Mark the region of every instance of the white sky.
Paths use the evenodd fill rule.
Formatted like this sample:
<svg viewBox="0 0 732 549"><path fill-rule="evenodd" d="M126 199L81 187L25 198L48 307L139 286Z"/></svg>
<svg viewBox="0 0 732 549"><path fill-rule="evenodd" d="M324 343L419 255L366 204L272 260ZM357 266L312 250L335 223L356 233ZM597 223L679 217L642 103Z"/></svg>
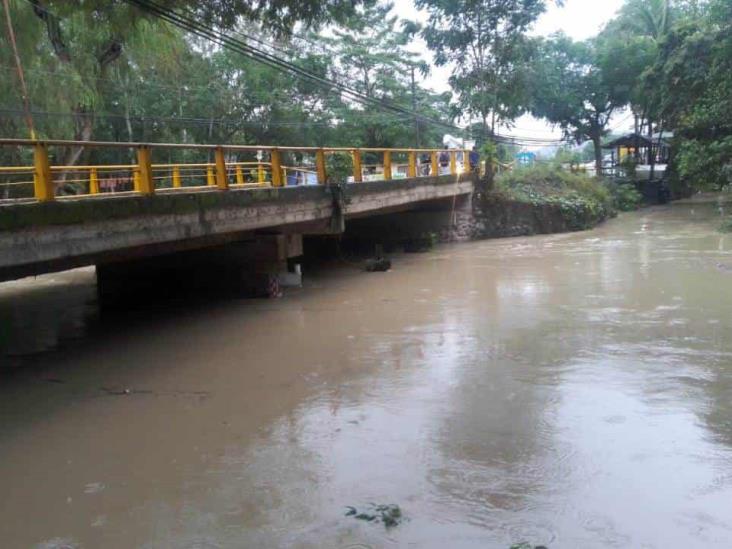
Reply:
<svg viewBox="0 0 732 549"><path fill-rule="evenodd" d="M584 40L597 34L622 6L625 0L566 0L563 7L556 6L550 1L550 6L537 22L532 32L535 35L548 35L561 31L576 40ZM545 138L561 138L561 132L542 121L527 115L516 120L516 127L511 130L502 130L502 133L507 134ZM445 91L450 89L447 80L450 73L449 67L433 67L431 74L426 78L424 83L436 91ZM394 0L395 6L394 12L403 18L416 19L423 22L427 19L425 14L416 9L412 0ZM627 113L619 113L611 122L611 127L626 130L628 125ZM413 50L422 54L425 59L431 60L431 54L422 40L418 40L414 45Z"/></svg>

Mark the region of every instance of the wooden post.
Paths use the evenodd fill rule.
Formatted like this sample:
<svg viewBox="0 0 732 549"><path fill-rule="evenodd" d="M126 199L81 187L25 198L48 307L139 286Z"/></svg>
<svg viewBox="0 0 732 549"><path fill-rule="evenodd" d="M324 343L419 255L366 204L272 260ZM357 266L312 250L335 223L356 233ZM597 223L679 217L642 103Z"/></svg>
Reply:
<svg viewBox="0 0 732 549"><path fill-rule="evenodd" d="M384 180L392 180L392 172L391 151L386 149L383 154L384 172Z"/></svg>
<svg viewBox="0 0 732 549"><path fill-rule="evenodd" d="M137 152L138 163L135 190L144 195L152 195L154 192L154 183L151 162L151 149L145 145L138 147Z"/></svg>
<svg viewBox="0 0 732 549"><path fill-rule="evenodd" d="M51 201L54 200L55 191L53 181L53 177L51 172L47 146L38 142L34 147L34 194L36 199L41 202Z"/></svg>
<svg viewBox="0 0 732 549"><path fill-rule="evenodd" d="M352 150L353 162L353 172L354 182L362 182L363 180L361 154L360 150L356 149Z"/></svg>
<svg viewBox="0 0 732 549"><path fill-rule="evenodd" d="M217 147L215 150L215 177L216 185L219 190L228 190L229 184L225 158L225 150L221 147Z"/></svg>
<svg viewBox="0 0 732 549"><path fill-rule="evenodd" d="M327 182L327 178L325 160L325 155L324 150L321 148L316 151L316 163L317 179L319 184L324 184Z"/></svg>

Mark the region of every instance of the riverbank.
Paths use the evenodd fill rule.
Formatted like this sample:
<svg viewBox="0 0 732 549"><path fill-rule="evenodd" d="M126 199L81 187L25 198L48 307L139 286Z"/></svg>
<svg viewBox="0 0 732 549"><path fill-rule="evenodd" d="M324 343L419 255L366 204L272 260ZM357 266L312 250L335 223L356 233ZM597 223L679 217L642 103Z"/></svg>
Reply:
<svg viewBox="0 0 732 549"><path fill-rule="evenodd" d="M443 234L443 240L454 241L572 232L590 229L616 215L617 211L614 198L608 188L596 181L583 175L570 173L552 166L542 166L503 174L492 181L483 181L473 197L469 208L454 213L453 231Z"/></svg>

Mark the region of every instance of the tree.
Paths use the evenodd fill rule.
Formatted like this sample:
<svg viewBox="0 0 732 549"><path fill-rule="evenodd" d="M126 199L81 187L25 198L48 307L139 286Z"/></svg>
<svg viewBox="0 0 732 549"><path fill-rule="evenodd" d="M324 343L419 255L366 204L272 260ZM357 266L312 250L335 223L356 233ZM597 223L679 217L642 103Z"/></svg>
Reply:
<svg viewBox="0 0 732 549"><path fill-rule="evenodd" d="M498 126L510 122L526 109L529 97L524 91L528 89L528 66L534 47L534 41L526 37L526 31L545 9L545 0L416 0L417 6L426 9L429 14L429 20L423 34L428 46L435 52L435 62L438 66L450 64L454 66L450 83L458 98L459 107L470 117L480 119L484 134L493 134Z"/></svg>
<svg viewBox="0 0 732 549"><path fill-rule="evenodd" d="M419 25L392 15L393 3L384 3L376 6L361 8L342 25L334 29L332 39L311 35L310 40L320 41L326 48L327 62L330 66L330 77L385 105L395 105L401 108L420 111L423 120L428 117L444 118L447 107L447 99L444 95L434 94L417 86L416 75L426 76L430 65L407 47L420 29ZM402 146L414 145L418 139L423 143L433 143L440 138L435 134L436 128L417 119L417 124L406 115L387 111L380 105L355 105L347 101L334 102L335 113L341 121L342 136L350 136L350 142L367 147Z"/></svg>
<svg viewBox="0 0 732 549"><path fill-rule="evenodd" d="M602 138L607 132L607 125L613 113L627 102L627 90L613 83L599 65L597 44L593 41L576 42L561 34L543 42L535 64L532 112L535 116L546 119L561 128L566 138L579 143L589 140L593 143L595 164L598 175L602 173Z"/></svg>
<svg viewBox="0 0 732 549"><path fill-rule="evenodd" d="M646 86L655 85L659 98L659 113L675 134L676 165L681 179L698 188L718 188L732 184L732 4L723 0L710 3L705 11L695 10L696 16L686 18L673 27L660 43L658 57L645 79Z"/></svg>
<svg viewBox="0 0 732 549"><path fill-rule="evenodd" d="M38 16L38 5L24 0L10 0L18 46L30 95L30 104L38 137L45 139L79 139L194 143L224 143L406 147L415 144L414 118L348 100L328 85L299 78L210 43L157 20L131 12L122 2L43 2L46 18ZM282 34L261 23L240 19L230 33L244 40L258 40L277 51L277 55L320 77L338 81L384 103L416 108L426 117L448 120L449 94L435 94L410 78L423 74L427 64L406 47L419 28L364 3L340 26L331 27L335 38ZM0 78L0 135L26 137L23 105L11 51L5 31L0 32L0 63L8 78ZM75 147L65 150L51 148L54 164L94 163L129 164L135 152ZM419 120L419 130L422 146L435 146L441 142L441 127ZM210 158L201 150L176 150L168 153L181 162L203 162ZM0 162L15 165L31 162L17 149L2 148ZM115 40L124 45L118 55L104 54Z"/></svg>
<svg viewBox="0 0 732 549"><path fill-rule="evenodd" d="M172 51L166 41L172 40L180 54L181 35L132 2L101 0L31 0L25 1L11 0L11 9L22 29L23 61L27 67L49 72L50 80L63 80L65 88L59 91L61 101L47 100L51 92L44 93L34 104L52 106L73 116L65 120L72 123L73 131L64 131L65 136L84 141L92 139L95 129L95 117L101 106L111 106L103 99L110 80L116 80L114 88L122 92L122 98L112 104L123 107L128 139L133 137L131 114L132 61L125 58L128 51L135 51L140 55L146 52L142 45L154 55ZM246 20L251 25L258 25L277 36L287 36L296 24L315 25L346 19L361 3L372 4L371 0L328 0L324 1L264 0L213 0L209 2L196 2L192 0L158 0L157 5L179 10L220 27L231 28ZM64 153L63 164L70 165L77 163L83 152L84 147L72 146ZM42 27L45 32L45 40L40 40L40 47L36 48L25 38L41 39L38 32ZM166 73L165 63L156 63L156 71ZM180 82L185 67L181 70L171 81ZM33 78L33 84L42 82L42 78ZM5 61L5 47L0 57ZM3 32L0 46L6 40Z"/></svg>
<svg viewBox="0 0 732 549"><path fill-rule="evenodd" d="M654 123L662 130L659 108L659 90L655 84L647 81L648 72L657 57L659 45L671 28L676 15L671 0L626 0L617 18L608 25L597 39L601 52L599 62L608 76L609 80L624 88L628 95L628 102L636 121L636 133L640 133L645 125L649 140L653 141ZM648 161L651 165L650 177L653 178L655 157L651 148Z"/></svg>

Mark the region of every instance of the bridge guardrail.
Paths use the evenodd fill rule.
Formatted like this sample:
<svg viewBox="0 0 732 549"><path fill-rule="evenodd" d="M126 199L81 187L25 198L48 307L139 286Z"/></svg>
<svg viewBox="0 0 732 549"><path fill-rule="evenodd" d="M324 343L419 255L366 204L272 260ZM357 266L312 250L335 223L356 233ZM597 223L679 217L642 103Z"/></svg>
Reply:
<svg viewBox="0 0 732 549"><path fill-rule="evenodd" d="M45 202L64 198L64 194L75 197L95 197L119 194L151 195L157 192L220 190L266 186L278 187L307 184L328 184L329 177L328 159L332 156L347 157L348 179L354 182L424 177L436 175L454 175L471 170L468 149L450 149L448 166L440 166L439 155L444 149L418 148L372 148L178 144L174 143L130 143L53 140L0 139L0 148L15 147L20 160L18 166L0 166L0 202L34 201ZM133 161L74 165L55 164L54 160L73 147L88 150L104 150L106 156L118 160L134 152ZM32 165L22 165L22 161L32 150ZM185 155L208 159L204 162L186 160ZM342 163L331 171L342 176L344 168ZM168 156L166 163L154 162L164 154Z"/></svg>

